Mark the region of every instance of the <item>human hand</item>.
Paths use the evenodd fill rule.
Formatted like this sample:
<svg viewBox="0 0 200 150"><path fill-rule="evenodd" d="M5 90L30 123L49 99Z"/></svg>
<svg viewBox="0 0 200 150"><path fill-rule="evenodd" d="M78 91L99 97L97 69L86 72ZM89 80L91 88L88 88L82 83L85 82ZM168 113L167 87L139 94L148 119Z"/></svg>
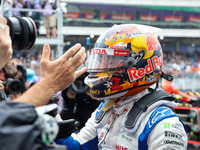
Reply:
<svg viewBox="0 0 200 150"><path fill-rule="evenodd" d="M4 91L5 88L4 85L3 86L1 79L0 82L0 90Z"/></svg>
<svg viewBox="0 0 200 150"><path fill-rule="evenodd" d="M10 100L14 100L20 96L21 96L21 92L17 94L11 94L10 99Z"/></svg>
<svg viewBox="0 0 200 150"><path fill-rule="evenodd" d="M80 123L77 121L73 119L68 119L70 120L59 121L57 122L59 127L59 131L57 136L56 139L68 138L71 134L78 130L78 128L77 128Z"/></svg>
<svg viewBox="0 0 200 150"><path fill-rule="evenodd" d="M41 81L45 82L45 85L48 86L49 89L54 90L54 92L60 91L66 88L73 82L88 69L85 67L78 71L75 70L82 64L86 57L85 50L80 44L77 44L72 47L64 54L59 58L58 59L53 61L49 61L50 53L50 48L48 44L44 44L42 56L40 64L41 74Z"/></svg>
<svg viewBox="0 0 200 150"><path fill-rule="evenodd" d="M9 27L7 25L7 21L1 14L0 17L0 36L1 34L0 39L0 68L2 68L12 57L13 49L12 51L11 39L9 31Z"/></svg>

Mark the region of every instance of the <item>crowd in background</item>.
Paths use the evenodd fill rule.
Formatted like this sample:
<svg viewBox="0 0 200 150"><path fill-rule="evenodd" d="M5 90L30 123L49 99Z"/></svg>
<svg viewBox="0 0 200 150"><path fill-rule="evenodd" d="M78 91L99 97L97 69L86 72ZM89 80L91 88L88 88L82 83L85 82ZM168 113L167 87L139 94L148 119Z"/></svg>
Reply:
<svg viewBox="0 0 200 150"><path fill-rule="evenodd" d="M191 78L198 77L199 79L200 71L200 58L197 54L189 55L185 53L180 53L172 52L170 53L165 53L163 54L164 60L163 68L165 71L166 72L171 74L176 78L187 78L185 77Z"/></svg>
<svg viewBox="0 0 200 150"><path fill-rule="evenodd" d="M37 29L37 33L39 36L39 30L41 23L42 23L46 30L46 38L51 38L56 38L57 34L56 25L56 15L54 11L55 10L57 9L57 1L55 0L4 0L3 7L4 8L3 11L4 16L8 17L13 16L29 17L32 18L35 23ZM14 9L11 14L11 8L15 8ZM31 9L35 11L30 11L30 8ZM39 10L43 10L44 11L39 11ZM25 10L25 9L29 9L29 10Z"/></svg>

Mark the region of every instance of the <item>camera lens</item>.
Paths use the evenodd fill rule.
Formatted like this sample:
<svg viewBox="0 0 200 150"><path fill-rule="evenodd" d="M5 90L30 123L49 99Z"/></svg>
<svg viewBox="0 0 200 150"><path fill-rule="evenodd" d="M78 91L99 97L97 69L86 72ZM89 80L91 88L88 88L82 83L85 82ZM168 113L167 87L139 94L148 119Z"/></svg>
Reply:
<svg viewBox="0 0 200 150"><path fill-rule="evenodd" d="M12 17L6 17L7 21L7 24L10 28L10 34L12 42L12 46L13 50L28 50L32 48L33 47L36 40L37 35L37 31L36 26L34 22L31 18L27 17L23 17L16 16Z"/></svg>
<svg viewBox="0 0 200 150"><path fill-rule="evenodd" d="M8 89L9 93L13 94L17 94L21 92L22 90L22 83L18 80L14 80L8 83Z"/></svg>
<svg viewBox="0 0 200 150"><path fill-rule="evenodd" d="M15 80L11 78L6 79L8 80L2 82L2 84L3 84L5 88L5 92L7 95L12 94L17 94L21 92L22 92L23 86L22 82L18 80Z"/></svg>

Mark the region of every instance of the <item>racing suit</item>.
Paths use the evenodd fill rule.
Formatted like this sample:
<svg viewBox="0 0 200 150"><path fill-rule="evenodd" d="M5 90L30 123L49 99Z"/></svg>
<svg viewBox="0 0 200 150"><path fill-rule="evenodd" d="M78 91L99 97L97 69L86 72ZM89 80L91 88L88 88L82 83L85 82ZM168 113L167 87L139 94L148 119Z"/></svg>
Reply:
<svg viewBox="0 0 200 150"><path fill-rule="evenodd" d="M63 144L67 146L69 150L73 149L80 150L93 150L97 149L106 150L115 150L113 149L122 150L187 150L187 136L182 122L174 112L168 107L165 105L172 106L177 105L173 102L168 103L164 101L153 107L146 110L145 113L140 115L140 119L138 124L134 130L128 129L124 126L124 118L126 118L130 110L138 99L148 93L147 90L134 95L121 100L108 111L99 124L95 123L95 118L98 112L98 109L93 113L91 117L87 122L84 128L77 134L72 134L72 136L66 139L62 139L54 141L58 144Z"/></svg>

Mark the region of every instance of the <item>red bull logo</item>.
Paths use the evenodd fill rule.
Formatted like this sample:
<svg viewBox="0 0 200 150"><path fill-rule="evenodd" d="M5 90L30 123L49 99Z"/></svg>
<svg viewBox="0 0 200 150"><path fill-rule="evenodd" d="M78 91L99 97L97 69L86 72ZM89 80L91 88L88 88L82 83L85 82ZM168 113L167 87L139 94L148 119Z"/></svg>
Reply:
<svg viewBox="0 0 200 150"><path fill-rule="evenodd" d="M163 58L162 60L162 55L159 59L157 56L153 57L152 59L148 59L147 62L149 64L144 67L146 68L141 68L137 70L136 68L132 68L127 70L130 81L131 82L132 82L141 78L145 76L145 74L149 74L153 72L156 68L157 66L161 66Z"/></svg>

